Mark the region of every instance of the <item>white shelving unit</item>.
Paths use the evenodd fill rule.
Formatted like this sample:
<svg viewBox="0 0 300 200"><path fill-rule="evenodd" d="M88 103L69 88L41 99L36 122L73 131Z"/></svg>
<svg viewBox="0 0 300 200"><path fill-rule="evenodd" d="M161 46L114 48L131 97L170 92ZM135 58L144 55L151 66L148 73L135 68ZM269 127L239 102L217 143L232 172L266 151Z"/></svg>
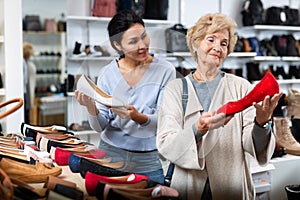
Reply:
<svg viewBox="0 0 300 200"><path fill-rule="evenodd" d="M22 37L22 26L21 5L21 1L0 0L0 66L0 71L4 87L0 89L0 102L8 101L14 98L23 98L23 74ZM0 120L1 125L4 133L18 132L22 123L24 119L24 113L22 106L19 110ZM4 112L9 106L6 107L2 108L1 107L0 112Z"/></svg>
<svg viewBox="0 0 300 200"><path fill-rule="evenodd" d="M37 70L44 70L46 71L50 69L53 70L59 70L61 73L55 75L59 77L53 77L59 80L55 81L59 84L60 83L64 83L66 66L66 32L56 32L54 33L42 31L23 31L23 41L31 43L33 45L34 51L41 54L46 52L50 54L50 53L54 53L55 55L42 56L40 55L32 57L33 62L36 64ZM60 52L60 56L56 55ZM54 74L50 74L53 76Z"/></svg>

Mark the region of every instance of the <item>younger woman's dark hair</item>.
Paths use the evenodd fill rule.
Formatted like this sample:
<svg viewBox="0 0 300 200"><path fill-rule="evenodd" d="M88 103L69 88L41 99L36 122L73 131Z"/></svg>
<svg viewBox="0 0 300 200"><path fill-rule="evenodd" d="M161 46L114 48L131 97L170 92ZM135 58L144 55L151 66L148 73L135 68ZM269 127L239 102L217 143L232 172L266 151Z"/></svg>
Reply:
<svg viewBox="0 0 300 200"><path fill-rule="evenodd" d="M107 28L111 45L118 53L122 57L124 53L116 48L114 44L114 41L118 43L119 44L121 44L122 37L125 31L135 24L141 24L144 28L144 22L142 18L138 16L135 12L127 10L124 10L119 12L115 15L114 16L109 23Z"/></svg>

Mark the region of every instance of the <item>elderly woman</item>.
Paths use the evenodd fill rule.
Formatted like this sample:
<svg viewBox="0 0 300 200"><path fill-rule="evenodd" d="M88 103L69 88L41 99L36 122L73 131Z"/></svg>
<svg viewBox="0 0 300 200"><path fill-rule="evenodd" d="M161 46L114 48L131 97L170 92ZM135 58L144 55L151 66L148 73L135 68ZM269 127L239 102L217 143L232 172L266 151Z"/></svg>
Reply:
<svg viewBox="0 0 300 200"><path fill-rule="evenodd" d="M272 121L272 114L282 93L264 97L263 103L256 103L241 112L229 115L223 113L215 114L217 109L228 102L241 99L252 89L252 85L246 79L220 71L220 67L225 58L233 51L237 38L234 31L236 23L224 14L207 14L199 19L196 24L189 29L187 35L187 42L191 53L197 64L197 69L185 77L188 90L188 98L185 112L182 105L183 84L180 79L170 81L165 90L159 113L158 123L157 144L158 149L164 158L175 164L171 186L179 191L183 198L192 200L199 199L255 199L255 193L249 168L248 155L254 158L262 165L267 164L271 158L275 145L275 136L270 125Z"/></svg>

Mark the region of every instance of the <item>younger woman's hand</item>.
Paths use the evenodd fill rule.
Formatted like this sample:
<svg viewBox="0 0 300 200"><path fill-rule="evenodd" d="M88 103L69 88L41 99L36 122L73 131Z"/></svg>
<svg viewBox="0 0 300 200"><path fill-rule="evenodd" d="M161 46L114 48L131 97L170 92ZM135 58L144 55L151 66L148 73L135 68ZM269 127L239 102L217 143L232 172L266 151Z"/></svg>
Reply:
<svg viewBox="0 0 300 200"><path fill-rule="evenodd" d="M97 108L96 107L95 102L92 98L77 90L75 90L75 97L77 101L78 101L80 105L85 106L90 114L95 116L98 115L99 112Z"/></svg>
<svg viewBox="0 0 300 200"><path fill-rule="evenodd" d="M147 115L141 113L137 111L135 107L131 105L125 105L125 106L120 108L114 107L110 108L111 110L117 114L120 118L125 119L130 119L140 124L146 123L148 119Z"/></svg>

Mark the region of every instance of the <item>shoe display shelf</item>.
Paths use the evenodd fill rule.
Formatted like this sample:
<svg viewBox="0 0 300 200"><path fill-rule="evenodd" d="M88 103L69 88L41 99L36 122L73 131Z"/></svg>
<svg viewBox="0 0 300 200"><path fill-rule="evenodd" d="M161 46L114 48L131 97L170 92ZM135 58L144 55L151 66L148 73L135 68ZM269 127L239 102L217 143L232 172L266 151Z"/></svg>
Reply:
<svg viewBox="0 0 300 200"><path fill-rule="evenodd" d="M236 53L234 52L229 55L229 57L225 60L224 65L233 66L237 65L241 67L246 72L247 70L245 66L246 62L252 61L256 63L259 63L259 67L261 71L266 70L271 65L283 66L285 70L288 70L290 65L300 65L300 56L257 56L255 52L250 52L250 54L242 52L243 53ZM241 27L237 29L237 34L245 38L252 37L256 37L260 40L270 38L275 35L292 34L295 38L299 38L300 32L300 26L290 26L268 25L255 25L253 26ZM290 87L300 88L300 80L295 78L289 79L283 79L279 78L278 82L282 91L286 93ZM255 85L258 81L254 81ZM247 77L245 72L244 77Z"/></svg>
<svg viewBox="0 0 300 200"><path fill-rule="evenodd" d="M30 59L35 63L37 71L36 86L39 87L47 87L52 84L59 85L64 83L66 67L66 32L58 32L34 31L23 31L23 41L31 43L33 45L34 53L33 57Z"/></svg>

